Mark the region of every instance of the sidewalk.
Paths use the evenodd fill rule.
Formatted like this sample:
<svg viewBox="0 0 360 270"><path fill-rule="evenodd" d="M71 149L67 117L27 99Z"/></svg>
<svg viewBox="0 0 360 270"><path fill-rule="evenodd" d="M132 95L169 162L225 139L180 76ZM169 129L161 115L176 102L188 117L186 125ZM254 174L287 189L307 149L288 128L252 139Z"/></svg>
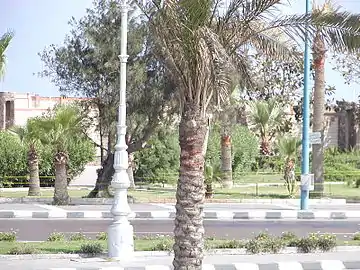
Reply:
<svg viewBox="0 0 360 270"><path fill-rule="evenodd" d="M204 204L204 219L213 220L304 220L329 220L360 219L360 205L356 205L312 206L316 209L302 211L293 206L285 205L245 204ZM0 219L18 218L49 219L47 218L70 219L107 219L112 218L111 210L111 205L82 205L58 207L42 204L0 204ZM131 212L129 216L130 219L173 219L175 216L175 210L173 205L169 204L130 204ZM320 206L320 210L315 208Z"/></svg>
<svg viewBox="0 0 360 270"><path fill-rule="evenodd" d="M203 270L215 270L228 270L232 269L247 270L303 270L307 269L316 270L331 270L360 269L359 252L337 252L335 253L301 254L265 255L221 255L205 256L203 263ZM147 257L140 254L142 253L137 251L135 256L131 261L123 262L111 262L107 259L96 258L82 259L52 259L48 258L40 259L16 259L10 260L7 258L0 258L1 270L30 270L68 269L91 270L99 269L108 270L106 269L118 270L122 269L129 270L167 270L171 269L173 257L169 255Z"/></svg>

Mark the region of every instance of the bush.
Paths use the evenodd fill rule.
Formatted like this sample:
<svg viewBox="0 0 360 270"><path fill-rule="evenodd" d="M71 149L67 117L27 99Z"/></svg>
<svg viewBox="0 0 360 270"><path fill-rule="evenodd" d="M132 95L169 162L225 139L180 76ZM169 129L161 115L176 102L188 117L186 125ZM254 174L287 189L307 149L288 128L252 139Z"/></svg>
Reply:
<svg viewBox="0 0 360 270"><path fill-rule="evenodd" d="M0 187L10 187L15 182L22 182L26 181L27 169L27 150L21 142L17 135L11 133L6 131L1 131L0 134ZM14 179L10 179L5 176L15 176Z"/></svg>
<svg viewBox="0 0 360 270"><path fill-rule="evenodd" d="M259 153L258 142L256 136L251 133L247 127L239 125L234 125L231 130L232 154L232 170L235 177L239 176L245 172L250 171L251 167ZM220 164L221 150L221 130L220 125L216 124L211 127L207 149L206 158L207 161L213 164Z"/></svg>
<svg viewBox="0 0 360 270"><path fill-rule="evenodd" d="M311 234L307 237L304 237L299 239L296 246L298 251L298 252L305 253L311 253L316 251L318 247L318 235L316 234Z"/></svg>
<svg viewBox="0 0 360 270"><path fill-rule="evenodd" d="M353 240L356 241L360 241L360 232L358 232L353 235Z"/></svg>
<svg viewBox="0 0 360 270"><path fill-rule="evenodd" d="M329 148L331 149L326 149L324 158L325 162L325 181L343 181L349 183L358 187L360 183L360 150L344 151L340 151L335 148Z"/></svg>
<svg viewBox="0 0 360 270"><path fill-rule="evenodd" d="M89 239L82 233L80 232L78 233L77 233L70 235L70 241L84 241Z"/></svg>
<svg viewBox="0 0 360 270"><path fill-rule="evenodd" d="M245 172L249 172L253 163L254 163L259 154L259 143L256 137L247 127L239 125L235 125L232 130L232 146L233 158L232 169L234 174L237 175L241 174Z"/></svg>
<svg viewBox="0 0 360 270"><path fill-rule="evenodd" d="M297 243L299 239L294 233L290 232L283 232L281 236L281 238L284 243L287 247L296 247Z"/></svg>
<svg viewBox="0 0 360 270"><path fill-rule="evenodd" d="M246 252L252 254L257 254L262 252L263 250L263 244L262 242L255 239L250 239L245 245Z"/></svg>
<svg viewBox="0 0 360 270"><path fill-rule="evenodd" d="M65 235L62 233L54 232L50 234L47 240L48 241L52 242L63 241L65 240Z"/></svg>
<svg viewBox="0 0 360 270"><path fill-rule="evenodd" d="M28 187L27 146L22 144L18 136L6 131L1 131L0 134L0 187ZM81 173L84 169L86 164L94 160L95 154L95 148L92 142L87 139L77 138L69 139L68 149L69 157L68 171L69 181ZM53 164L54 155L52 149L47 146L39 146L38 152L39 158L39 167L40 183L42 187L54 187L54 178L55 172Z"/></svg>
<svg viewBox="0 0 360 270"><path fill-rule="evenodd" d="M286 244L281 238L277 237L271 237L263 241L263 244L262 242L263 248L263 252L266 253L275 253L273 254L279 253L285 246L286 248Z"/></svg>
<svg viewBox="0 0 360 270"><path fill-rule="evenodd" d="M178 139L178 131L161 131L150 139L148 143L152 147L135 152L134 157L135 166L134 175L135 181L138 181L152 183L156 182L159 183L174 183L177 181L178 177L180 149Z"/></svg>
<svg viewBox="0 0 360 270"><path fill-rule="evenodd" d="M104 252L104 248L101 243L97 242L87 242L89 243L85 243L80 246L79 253L86 254L95 255L100 254Z"/></svg>
<svg viewBox="0 0 360 270"><path fill-rule="evenodd" d="M6 242L12 242L16 241L16 233L15 231L11 231L9 232L0 232L0 243L1 241Z"/></svg>
<svg viewBox="0 0 360 270"><path fill-rule="evenodd" d="M31 254L35 254L40 252L36 249L36 248L29 244L23 243L24 244L19 244L11 248L8 252L8 254L13 255L18 255Z"/></svg>
<svg viewBox="0 0 360 270"><path fill-rule="evenodd" d="M174 242L172 238L168 238L163 237L165 238L161 238L161 240L155 244L150 248L150 251L171 251L173 248Z"/></svg>
<svg viewBox="0 0 360 270"><path fill-rule="evenodd" d="M246 251L251 254L264 253L279 253L285 246L286 248L286 242L280 237L276 237L272 236L266 232L261 232L251 240L248 241L245 246Z"/></svg>
<svg viewBox="0 0 360 270"><path fill-rule="evenodd" d="M215 242L215 244L207 246L209 247L207 248L218 249L236 249L243 248L245 247L245 243L243 241L237 240L228 240L218 243Z"/></svg>
<svg viewBox="0 0 360 270"><path fill-rule="evenodd" d="M337 239L335 235L331 234L325 234L318 236L318 243L317 245L319 250L323 252L328 252L333 250L337 245Z"/></svg>
<svg viewBox="0 0 360 270"><path fill-rule="evenodd" d="M106 232L100 232L100 233L96 235L96 239L99 240L107 240L108 238L108 236Z"/></svg>

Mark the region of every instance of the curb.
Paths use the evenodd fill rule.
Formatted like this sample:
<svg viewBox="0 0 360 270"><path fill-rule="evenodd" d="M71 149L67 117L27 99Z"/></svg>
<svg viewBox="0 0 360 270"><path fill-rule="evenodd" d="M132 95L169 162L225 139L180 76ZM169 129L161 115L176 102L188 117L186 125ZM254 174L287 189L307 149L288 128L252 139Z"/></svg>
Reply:
<svg viewBox="0 0 360 270"><path fill-rule="evenodd" d="M78 260L82 262L87 262L87 260L95 261L100 262L107 262L111 261L108 257L107 253L98 254L98 258L88 254L73 254L59 253L57 254L36 254L14 255L0 255L0 259L7 260L14 260L37 259L63 259ZM260 256L263 254L250 254L246 252L246 249L212 249L204 252L204 256L210 256L217 255L221 256L230 255L239 256L243 255ZM164 257L173 256L173 251L135 251L133 258L152 258L156 257L159 258ZM360 252L360 246L338 246L331 252ZM295 254L300 254L295 247L287 247L274 255ZM316 253L308 253L311 254L318 254Z"/></svg>
<svg viewBox="0 0 360 270"><path fill-rule="evenodd" d="M294 261L271 263L262 264L248 263L220 264L205 264L202 266L202 270L269 270L310 270L337 270L352 269L356 269L360 268L360 261L350 261L328 260L321 260L323 261L300 262ZM137 267L106 267L96 268L92 267L84 268L85 267L77 268L66 268L66 270L133 270L172 270L174 267L167 265L147 265L149 266ZM64 268L48 268L48 270L64 270Z"/></svg>
<svg viewBox="0 0 360 270"><path fill-rule="evenodd" d="M360 211L315 211L293 210L246 210L237 212L229 211L203 211L203 218L207 220L277 220L335 220L360 219ZM55 218L64 219L108 219L113 217L110 211L72 211L60 210L40 211L6 210L0 210L0 219L32 218L33 219ZM129 219L174 219L177 214L173 211L137 211L129 213Z"/></svg>
<svg viewBox="0 0 360 270"><path fill-rule="evenodd" d="M206 202L211 203L248 203L271 204L292 204L299 205L299 199L206 199ZM11 198L2 197L0 200L0 204L3 203L9 204L13 203L20 204L30 204L34 203L45 204L52 204L54 198L33 198L29 197ZM113 205L113 198L70 198L70 205ZM309 199L309 205L344 205L347 203L346 199L332 199ZM167 199L158 199L156 203L166 203L171 202ZM137 200L128 195L128 202L133 204ZM175 198L170 201L175 203ZM148 203L154 203L156 201L152 201Z"/></svg>

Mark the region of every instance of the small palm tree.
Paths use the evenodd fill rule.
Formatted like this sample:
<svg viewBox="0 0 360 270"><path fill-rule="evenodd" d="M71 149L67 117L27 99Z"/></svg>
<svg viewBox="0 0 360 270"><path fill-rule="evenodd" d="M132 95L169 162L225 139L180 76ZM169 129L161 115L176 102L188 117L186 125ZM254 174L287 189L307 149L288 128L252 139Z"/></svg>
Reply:
<svg viewBox="0 0 360 270"><path fill-rule="evenodd" d="M40 139L41 135L38 133L42 131L38 125L39 121L35 117L27 121L25 127L15 127L10 130L15 133L16 133L22 142L27 145L28 149L27 161L30 178L29 179L29 187L28 196L41 196L40 186L39 169L39 164L38 147L40 143Z"/></svg>
<svg viewBox="0 0 360 270"><path fill-rule="evenodd" d="M67 166L68 164L68 142L75 137L82 136L82 123L78 108L74 106L59 106L54 111L54 113L42 118L39 123L43 131L41 139L44 144L53 147L54 154L55 176L54 205L66 205L70 203L70 199L67 188L68 182Z"/></svg>
<svg viewBox="0 0 360 270"><path fill-rule="evenodd" d="M7 49L10 44L11 40L13 39L14 35L12 32L7 32L1 36L0 39L0 79L4 77L5 73L6 60L6 56L5 53Z"/></svg>
<svg viewBox="0 0 360 270"><path fill-rule="evenodd" d="M213 182L216 181L221 181L221 171L220 164L214 163L212 164L211 162L207 161L205 164L204 176L205 180L205 190L206 188L205 194L205 198L212 198L213 196Z"/></svg>
<svg viewBox="0 0 360 270"><path fill-rule="evenodd" d="M286 187L290 197L294 195L296 188L295 165L299 154L299 150L301 145L301 141L295 137L281 137L277 143L277 147L281 157L284 159L284 178Z"/></svg>
<svg viewBox="0 0 360 270"><path fill-rule="evenodd" d="M284 113L283 109L273 100L267 101L252 101L248 103L249 114L248 121L249 128L256 134L260 137L260 151L262 155L269 155L272 153L271 146L271 141L279 130Z"/></svg>

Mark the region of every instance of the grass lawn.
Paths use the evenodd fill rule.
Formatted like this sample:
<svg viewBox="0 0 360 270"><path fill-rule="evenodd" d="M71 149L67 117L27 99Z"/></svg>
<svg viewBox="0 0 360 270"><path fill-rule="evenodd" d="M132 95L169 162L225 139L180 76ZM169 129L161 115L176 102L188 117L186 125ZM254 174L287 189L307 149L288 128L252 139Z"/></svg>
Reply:
<svg viewBox="0 0 360 270"><path fill-rule="evenodd" d="M61 253L80 253L81 245L88 243L100 243L106 253L107 249L107 242L104 240L88 240L86 241L65 241L43 242L22 243L16 242L10 242L0 241L0 254L9 254L15 248L20 248L24 251L24 247L28 247L32 250L38 253L46 253L50 254ZM150 251L171 250L172 248L173 242L172 238L168 237L161 237L163 238L139 239L135 239L134 242L136 251ZM205 241L207 248L224 248L230 245L234 245L235 242L230 240L218 240L213 239ZM242 247L244 242L237 241L237 246L233 247Z"/></svg>
<svg viewBox="0 0 360 270"><path fill-rule="evenodd" d="M26 191L19 191L13 192L15 191L0 191L0 197L16 198L23 197L27 197L28 192ZM88 190L69 190L69 193L70 197L79 198L80 198L89 194L90 191ZM39 197L48 198L52 198L54 193L53 190L44 190L43 192L42 190L42 195Z"/></svg>
<svg viewBox="0 0 360 270"><path fill-rule="evenodd" d="M215 188L213 199L232 199L255 198L289 198L285 186L252 186L250 187L238 187L231 189L227 189ZM175 200L175 191L157 189L155 190L129 190L129 195L133 196L137 202L148 202L172 200ZM348 187L347 185L325 185L325 194L327 197L346 198L360 197L360 189ZM9 192L5 191L0 193L0 197L27 197L27 191ZM89 194L90 190L69 190L70 196L74 198L80 198ZM42 197L53 198L53 191L47 190L42 193ZM299 191L297 191L295 197L298 197Z"/></svg>
<svg viewBox="0 0 360 270"><path fill-rule="evenodd" d="M80 251L83 244L99 244L103 247L101 252L107 252L107 242L104 240L89 240L87 241L66 241L44 242L21 243L17 242L0 242L0 254L34 254L38 253L47 254L56 254L63 253L68 254L85 253ZM135 239L135 251L168 251L172 250L173 241L172 238L164 237L165 238L149 239ZM237 248L245 248L245 241L225 240L207 239L205 246L208 249ZM351 241L338 241L338 245L356 246L360 246L360 241L349 240Z"/></svg>

